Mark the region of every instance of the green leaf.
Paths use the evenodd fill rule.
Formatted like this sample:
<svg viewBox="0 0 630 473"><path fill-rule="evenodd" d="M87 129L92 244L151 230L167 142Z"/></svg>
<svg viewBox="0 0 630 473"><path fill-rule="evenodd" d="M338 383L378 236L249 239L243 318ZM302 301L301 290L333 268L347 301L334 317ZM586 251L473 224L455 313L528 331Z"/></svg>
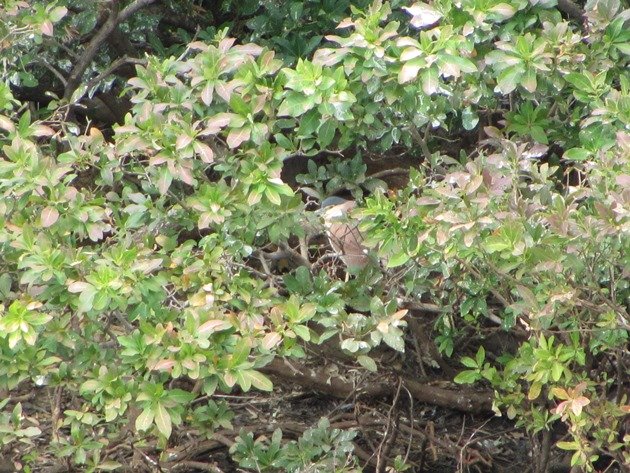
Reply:
<svg viewBox="0 0 630 473"><path fill-rule="evenodd" d="M469 357L462 357L460 361L463 365L469 368L478 368L479 366L477 362L473 359Z"/></svg>
<svg viewBox="0 0 630 473"><path fill-rule="evenodd" d="M93 307L93 302L97 292L95 287L90 284L90 285L86 287L81 293L79 297L79 304L78 308L80 312L86 312L90 311Z"/></svg>
<svg viewBox="0 0 630 473"><path fill-rule="evenodd" d="M184 405L192 401L195 397L195 395L187 391L180 389L173 389L168 392L168 399L180 405Z"/></svg>
<svg viewBox="0 0 630 473"><path fill-rule="evenodd" d="M613 46L619 50L621 52L626 55L630 56L630 42L626 42L628 43L614 43Z"/></svg>
<svg viewBox="0 0 630 473"><path fill-rule="evenodd" d="M361 366L372 372L377 372L377 366L374 360L370 357L366 355L358 355L357 360Z"/></svg>
<svg viewBox="0 0 630 473"><path fill-rule="evenodd" d="M171 417L166 408L162 404L158 402L155 406L154 417L155 423L157 427L160 432L164 437L169 438L171 434L172 430L172 424Z"/></svg>
<svg viewBox="0 0 630 473"><path fill-rule="evenodd" d="M308 342L311 338L310 334L310 330L307 326L303 325L296 325L292 327L293 331L302 339Z"/></svg>
<svg viewBox="0 0 630 473"><path fill-rule="evenodd" d="M451 72L453 76L458 77L460 76L461 72L468 73L472 73L477 72L477 68L475 64L468 59L461 56L450 54L439 54L439 62L441 62L443 66L442 67Z"/></svg>
<svg viewBox="0 0 630 473"><path fill-rule="evenodd" d="M457 374L454 379L454 382L458 384L471 384L477 381L481 377L477 371L470 370L466 370Z"/></svg>
<svg viewBox="0 0 630 473"><path fill-rule="evenodd" d="M484 244L485 249L490 253L499 252L511 249L512 245L508 241L504 240L501 236L489 236Z"/></svg>
<svg viewBox="0 0 630 473"><path fill-rule="evenodd" d="M87 393L94 392L96 391L101 384L99 381L95 380L86 380L80 387L79 392L83 395Z"/></svg>
<svg viewBox="0 0 630 473"><path fill-rule="evenodd" d="M465 130L471 130L475 128L479 121L479 117L476 112L475 113L469 105L462 112L462 124Z"/></svg>
<svg viewBox="0 0 630 473"><path fill-rule="evenodd" d="M430 95L437 93L439 85L439 79L438 72L437 68L433 66L423 71L421 78L422 82L422 89L425 94Z"/></svg>
<svg viewBox="0 0 630 473"><path fill-rule="evenodd" d="M153 422L154 418L154 414L152 410L147 406L142 412L136 419L135 426L137 431L147 431L151 426Z"/></svg>
<svg viewBox="0 0 630 473"><path fill-rule="evenodd" d="M263 145L263 143L267 142L268 134L268 126L265 124L259 123L255 123L251 125L251 133L250 137L253 142L258 145Z"/></svg>
<svg viewBox="0 0 630 473"><path fill-rule="evenodd" d="M237 94L233 94L230 99L229 104L233 111L239 115L246 117L250 114L251 110L249 105Z"/></svg>
<svg viewBox="0 0 630 473"><path fill-rule="evenodd" d="M480 367L482 366L485 359L485 350L483 346L480 346L477 353L475 358L477 366Z"/></svg>
<svg viewBox="0 0 630 473"><path fill-rule="evenodd" d="M383 340L386 344L395 350L400 352L404 352L404 341L400 332L392 327L390 327L388 331L382 334Z"/></svg>
<svg viewBox="0 0 630 473"><path fill-rule="evenodd" d="M0 298L4 299L8 298L8 297L11 292L12 280L11 276L7 273L3 273L0 277Z"/></svg>
<svg viewBox="0 0 630 473"><path fill-rule="evenodd" d="M274 138L277 144L286 150L290 150L291 152L295 148L291 140L282 134L278 133L274 134Z"/></svg>
<svg viewBox="0 0 630 473"><path fill-rule="evenodd" d="M495 14L498 17L504 20L512 17L516 13L516 9L512 5L505 3L499 3L488 10L488 12Z"/></svg>
<svg viewBox="0 0 630 473"><path fill-rule="evenodd" d="M580 449L580 445L575 441L558 441L560 442L556 442L555 446L563 450L578 450Z"/></svg>
<svg viewBox="0 0 630 473"><path fill-rule="evenodd" d="M315 132L319 124L320 116L317 110L311 110L303 116L300 120L300 125L297 133L299 137L308 137Z"/></svg>
<svg viewBox="0 0 630 473"><path fill-rule="evenodd" d="M110 301L110 298L105 290L100 291L96 292L92 304L92 308L95 310L100 311L106 308Z"/></svg>
<svg viewBox="0 0 630 473"><path fill-rule="evenodd" d="M521 80L521 84L528 92L532 93L536 91L537 85L537 79L536 72L532 69L527 69L522 76Z"/></svg>
<svg viewBox="0 0 630 473"><path fill-rule="evenodd" d="M592 83L590 79L586 75L582 73L570 73L563 77L566 81L573 85L576 89L584 91L592 91Z"/></svg>
<svg viewBox="0 0 630 473"><path fill-rule="evenodd" d="M251 380L249 376L246 376L244 371L237 371L236 373L236 377L238 385L240 386L243 392L248 392L251 388Z"/></svg>
<svg viewBox="0 0 630 473"><path fill-rule="evenodd" d="M572 455L570 462L571 467L583 465L585 462L585 455L582 451L582 448L578 448L576 452Z"/></svg>
<svg viewBox="0 0 630 473"><path fill-rule="evenodd" d="M286 97L279 107L277 115L280 117L285 116L299 117L312 108L315 104L314 98L312 96L308 96L298 92L290 91L286 93Z"/></svg>
<svg viewBox="0 0 630 473"><path fill-rule="evenodd" d="M588 160L591 156L591 152L583 148L573 148L568 150L563 154L563 158L575 161L583 161Z"/></svg>
<svg viewBox="0 0 630 473"><path fill-rule="evenodd" d="M265 195L270 202L275 205L280 205L282 201L281 202L281 198L279 194L274 188L270 187L266 187L265 190Z"/></svg>
<svg viewBox="0 0 630 473"><path fill-rule="evenodd" d="M165 195L168 191L172 183L173 177L170 171L167 166L162 166L158 172L158 176L157 187L161 195Z"/></svg>
<svg viewBox="0 0 630 473"><path fill-rule="evenodd" d="M497 81L497 86L500 92L506 95L514 91L522 75L522 68L518 66L514 66L504 69L499 75Z"/></svg>
<svg viewBox="0 0 630 473"><path fill-rule="evenodd" d="M529 131L529 133L533 139L540 143L544 144L548 144L548 138L544 130L541 126L535 125L534 124Z"/></svg>
<svg viewBox="0 0 630 473"><path fill-rule="evenodd" d="M336 125L335 120L329 119L320 125L318 132L318 142L321 148L324 149L330 145L334 138L336 130Z"/></svg>
<svg viewBox="0 0 630 473"><path fill-rule="evenodd" d="M345 350L351 352L349 353L354 353L358 351L360 347L359 348L359 344L354 338L350 338L348 339L344 339L341 344L340 346L342 350Z"/></svg>
<svg viewBox="0 0 630 473"><path fill-rule="evenodd" d="M527 400L533 400L537 399L540 395L542 387L542 384L538 382L534 382L530 387L527 398L529 399Z"/></svg>
<svg viewBox="0 0 630 473"><path fill-rule="evenodd" d="M410 258L406 251L400 250L399 252L395 254L388 260L387 265L388 268L394 268L402 265L406 263Z"/></svg>
<svg viewBox="0 0 630 473"><path fill-rule="evenodd" d="M251 349L246 338L241 338L238 342L234 349L232 356L228 365L229 368L234 368L246 362L250 353Z"/></svg>
<svg viewBox="0 0 630 473"><path fill-rule="evenodd" d="M551 371L551 375L552 379L554 382L558 382L561 378L564 371L564 367L562 363L556 362L552 365Z"/></svg>
<svg viewBox="0 0 630 473"><path fill-rule="evenodd" d="M273 390L273 384L270 379L263 374L255 370L245 370L241 372L242 376L248 378L252 385L261 391L265 391L269 392Z"/></svg>

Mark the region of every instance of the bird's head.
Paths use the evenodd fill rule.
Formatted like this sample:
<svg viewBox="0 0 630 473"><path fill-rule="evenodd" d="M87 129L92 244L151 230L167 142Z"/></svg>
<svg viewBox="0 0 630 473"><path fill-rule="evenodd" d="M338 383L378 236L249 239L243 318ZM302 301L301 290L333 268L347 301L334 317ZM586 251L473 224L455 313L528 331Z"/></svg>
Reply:
<svg viewBox="0 0 630 473"><path fill-rule="evenodd" d="M345 199L338 196L332 196L325 199L321 203L321 211L325 222L328 223L334 220L338 220L347 216L348 212L355 207L356 204L354 200Z"/></svg>

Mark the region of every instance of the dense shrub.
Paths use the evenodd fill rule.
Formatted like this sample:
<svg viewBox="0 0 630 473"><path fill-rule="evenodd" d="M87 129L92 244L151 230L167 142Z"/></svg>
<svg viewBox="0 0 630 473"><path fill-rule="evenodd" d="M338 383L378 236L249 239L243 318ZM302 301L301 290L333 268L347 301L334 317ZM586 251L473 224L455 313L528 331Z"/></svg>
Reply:
<svg viewBox="0 0 630 473"><path fill-rule="evenodd" d="M426 343L435 344L444 359L461 360L455 383L477 385L495 394L491 409L535 435L565 424L567 431L555 446L572 453L571 463L587 470L604 454L621 464L630 462L622 421L630 412L627 396L630 217L630 20L617 1L587 4L582 22L565 18L552 1L438 1L354 4L338 2L339 31L327 35L326 2L291 2L285 19L274 2L226 26L247 28L260 44L232 38L229 29L206 30L187 44L153 46L128 80L89 81L106 69L107 52L82 71L64 59L63 38L74 26L83 36L106 22L101 12L69 2L9 2L0 10L9 43L0 86L0 252L0 389L7 394L0 417L0 445L25 467L32 469L50 455L66 458L68 466L90 470L122 468L120 445L132 430L136 447L168 464L167 443L189 429L210 440L219 429L232 429L235 406L216 394L274 390L272 364L282 358L317 364L317 345L333 343L361 375L391 372L378 356L384 350L409 351L418 335L411 328L417 306L431 307L437 315ZM335 428L325 419L295 440L283 441L279 430L268 441L244 430L231 448L234 461L254 471L360 471L354 450L355 430ZM374 259L371 265L348 278L325 266L326 256L307 245L324 228L304 200L323 198L343 188L353 191L360 204L354 212ZM386 159L395 151L415 160L406 186L385 190L380 180L370 178L360 157L377 151ZM112 90L131 101L120 125L83 122L79 102ZM51 102L37 110L13 97L45 81L42 66L69 78ZM349 159L318 166L313 161L297 186L281 179L287 157L318 157L323 151ZM54 411L44 421L18 397L26 390L55 394ZM140 41L159 41L148 33L157 13L137 10L120 19L124 27L138 29ZM485 346L486 335L497 331L518 341L502 350ZM391 458L386 464L402 472L405 462ZM293 261L288 268L278 268L278 254ZM305 39L297 39L309 18L313 19ZM224 1L224 21L236 6ZM293 33L282 39L280 23ZM77 71L80 85L67 87ZM10 53L21 59L9 65Z"/></svg>

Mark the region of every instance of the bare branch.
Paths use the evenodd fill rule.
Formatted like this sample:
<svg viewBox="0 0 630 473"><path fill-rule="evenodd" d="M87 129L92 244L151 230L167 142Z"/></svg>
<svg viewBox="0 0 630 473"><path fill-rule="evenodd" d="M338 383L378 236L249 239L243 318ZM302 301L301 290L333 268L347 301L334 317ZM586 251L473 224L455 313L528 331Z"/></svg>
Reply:
<svg viewBox="0 0 630 473"><path fill-rule="evenodd" d="M121 11L117 19L117 23L121 23L127 19L137 11L155 2L157 0L136 0L130 4Z"/></svg>
<svg viewBox="0 0 630 473"><path fill-rule="evenodd" d="M110 13L107 19L100 29L89 42L73 69L67 81L64 92L64 98L68 102L80 84L83 75L96 55L102 45L112 33L118 25L124 21L137 11L142 8L155 2L157 0L136 0L126 7L121 11L119 11L119 0L110 0Z"/></svg>
<svg viewBox="0 0 630 473"><path fill-rule="evenodd" d="M398 168L393 168L391 169L386 169L382 171L377 172L368 176L368 177L373 178L379 179L380 178L389 177L395 175L408 175L410 171L410 169Z"/></svg>
<svg viewBox="0 0 630 473"><path fill-rule="evenodd" d="M396 386L386 381L373 381L357 387L353 382L333 375L318 367L308 367L293 361L289 367L284 360L276 359L268 365L259 370L263 372L299 385L306 389L310 389L339 398L344 399L354 394L371 398L395 395ZM491 411L493 392L471 391L460 389L456 391L421 383L412 379L403 378L403 385L417 401L458 410L464 412L486 412Z"/></svg>
<svg viewBox="0 0 630 473"><path fill-rule="evenodd" d="M571 0L558 0L558 9L567 15L571 19L578 21L584 21L584 12L580 6L575 3Z"/></svg>
<svg viewBox="0 0 630 473"><path fill-rule="evenodd" d="M123 66L128 64L141 65L146 65L147 61L143 59L131 58L127 56L123 56L112 63L107 69L102 72L96 77L92 79L88 82L86 86L86 90L89 90L100 82L119 68Z"/></svg>
<svg viewBox="0 0 630 473"><path fill-rule="evenodd" d="M56 76L64 86L65 86L67 82L64 76L56 69L45 60L40 58L39 62Z"/></svg>

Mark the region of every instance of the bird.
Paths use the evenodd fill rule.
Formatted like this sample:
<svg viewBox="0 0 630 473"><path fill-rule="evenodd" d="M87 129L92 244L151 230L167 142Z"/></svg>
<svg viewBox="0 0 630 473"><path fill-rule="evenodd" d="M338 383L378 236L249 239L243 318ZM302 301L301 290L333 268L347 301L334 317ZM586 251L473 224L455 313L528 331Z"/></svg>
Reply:
<svg viewBox="0 0 630 473"><path fill-rule="evenodd" d="M325 199L321 202L322 214L324 222L327 232L327 236L331 246L340 257L349 272L355 273L367 266L370 260L366 249L362 244L363 238L358 228L358 223L352 220L349 216L350 211L355 208L356 204L355 200L350 200L337 196L332 196Z"/></svg>

